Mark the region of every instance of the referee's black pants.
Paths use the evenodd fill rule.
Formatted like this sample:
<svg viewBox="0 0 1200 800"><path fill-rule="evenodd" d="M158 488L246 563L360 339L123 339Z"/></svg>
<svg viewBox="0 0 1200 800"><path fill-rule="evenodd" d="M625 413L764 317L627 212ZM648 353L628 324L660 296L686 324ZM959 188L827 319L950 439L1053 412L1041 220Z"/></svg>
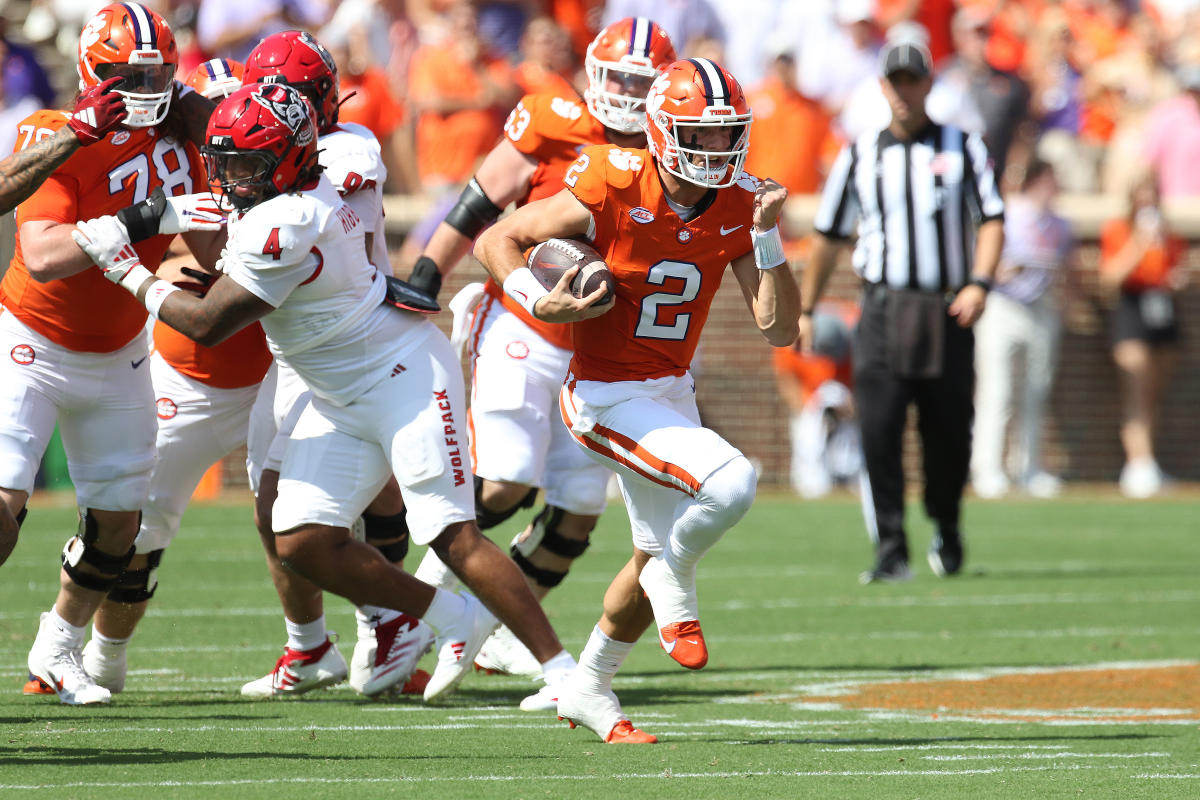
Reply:
<svg viewBox="0 0 1200 800"><path fill-rule="evenodd" d="M877 567L894 563L896 559L909 560L904 525L904 480L902 446L909 404L915 401L918 412L918 430L922 444L925 481L924 501L927 514L945 533L958 532L962 497L970 463L974 383L974 331L960 327L952 317L945 315L944 363L940 377L919 379L898 377L889 357L886 311L888 294L883 286L870 286L864 291L861 317L856 334L854 377L857 410L860 421L865 464L870 483L877 526Z"/></svg>

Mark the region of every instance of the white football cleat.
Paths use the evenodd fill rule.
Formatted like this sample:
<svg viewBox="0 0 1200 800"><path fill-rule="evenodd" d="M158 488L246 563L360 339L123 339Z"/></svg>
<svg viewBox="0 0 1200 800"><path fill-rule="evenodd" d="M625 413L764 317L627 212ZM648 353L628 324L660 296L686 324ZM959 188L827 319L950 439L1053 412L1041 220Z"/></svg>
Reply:
<svg viewBox="0 0 1200 800"><path fill-rule="evenodd" d="M507 626L501 625L484 643L474 661L476 669L492 673L498 673L537 679L542 678L542 666L528 649L517 638Z"/></svg>
<svg viewBox="0 0 1200 800"><path fill-rule="evenodd" d="M82 651L82 663L86 672L98 685L107 689L114 694L123 692L127 671L127 646L105 647L93 638L87 642Z"/></svg>
<svg viewBox="0 0 1200 800"><path fill-rule="evenodd" d="M43 613L38 635L28 655L27 664L29 673L54 690L63 704L74 705L105 704L111 702L111 691L96 684L83 667L80 648L68 649L51 645L51 637L46 630L47 613Z"/></svg>
<svg viewBox="0 0 1200 800"><path fill-rule="evenodd" d="M430 650L434 637L432 629L425 622L406 614L401 614L387 622L372 627L372 638L360 638L357 642L352 660L350 679L351 687L361 694L371 697L382 693L393 687L402 686L415 672L417 663L424 654Z"/></svg>
<svg viewBox="0 0 1200 800"><path fill-rule="evenodd" d="M348 671L345 660L334 644L334 634L331 632L325 643L317 648L301 651L285 647L284 654L278 660L273 670L262 678L247 683L240 688L243 696L257 698L267 698L288 695L299 695L341 682L347 678Z"/></svg>
<svg viewBox="0 0 1200 800"><path fill-rule="evenodd" d="M569 675L557 683L548 683L537 692L522 699L519 705L520 710L528 712L557 712L560 697L569 679Z"/></svg>
<svg viewBox="0 0 1200 800"><path fill-rule="evenodd" d="M657 743L657 738L634 727L622 711L617 697L611 690L601 693L580 690L574 681L568 681L562 688L557 707L558 719L567 721L572 729L581 724L591 730L607 743L618 744L640 744Z"/></svg>
<svg viewBox="0 0 1200 800"><path fill-rule="evenodd" d="M459 683L471 669L476 655L484 642L497 627L498 621L473 595L465 594L466 608L463 616L440 631L438 639L437 665L424 691L425 702L434 702L452 693Z"/></svg>

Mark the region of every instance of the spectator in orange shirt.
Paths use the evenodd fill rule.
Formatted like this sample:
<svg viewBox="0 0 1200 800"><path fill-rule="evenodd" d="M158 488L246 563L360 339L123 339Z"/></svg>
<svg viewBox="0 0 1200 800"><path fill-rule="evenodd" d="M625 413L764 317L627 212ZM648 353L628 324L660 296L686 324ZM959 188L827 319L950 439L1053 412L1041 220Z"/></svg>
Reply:
<svg viewBox="0 0 1200 800"><path fill-rule="evenodd" d="M755 119L755 128L745 169L753 175L771 175L787 188L790 194L813 194L820 190L824 165L821 157L823 145L830 134L830 117L818 103L802 95L797 87L797 72L795 60L791 53L782 53L772 61L767 77L748 97Z"/></svg>
<svg viewBox="0 0 1200 800"><path fill-rule="evenodd" d="M1126 496L1143 498L1155 495L1163 488L1164 476L1155 459L1153 438L1160 398L1177 359L1176 347L1180 338L1175 294L1186 283L1186 273L1178 267L1187 247L1183 239L1168 230L1160 208L1158 188L1154 178L1145 178L1131 190L1128 216L1107 222L1101 232L1100 280L1103 287L1119 292L1117 307L1112 319L1113 356L1119 373L1122 402L1121 440L1127 458L1120 477L1120 488Z"/></svg>
<svg viewBox="0 0 1200 800"><path fill-rule="evenodd" d="M435 193L451 190L470 176L479 159L491 149L501 131L504 115L519 97L519 91L512 80L510 66L490 53L487 43L478 35L476 11L470 2L457 2L448 13L448 35L437 44L421 46L414 55L410 69L409 101L417 115L416 148L419 172L425 189Z"/></svg>
<svg viewBox="0 0 1200 800"><path fill-rule="evenodd" d="M339 123L356 123L368 128L379 141L388 175L386 189L391 192L407 193L419 191L419 182L410 129L406 124L406 109L393 90L385 72L370 62L370 51L362 30L352 29L343 35L326 38L327 47L338 66L340 103L338 115Z"/></svg>
<svg viewBox="0 0 1200 800"><path fill-rule="evenodd" d="M515 68L514 78L522 94L552 93L570 99L576 98L579 94L569 79L575 64L570 37L566 31L550 18L542 16L534 18L528 23L521 38L520 53L523 60Z"/></svg>

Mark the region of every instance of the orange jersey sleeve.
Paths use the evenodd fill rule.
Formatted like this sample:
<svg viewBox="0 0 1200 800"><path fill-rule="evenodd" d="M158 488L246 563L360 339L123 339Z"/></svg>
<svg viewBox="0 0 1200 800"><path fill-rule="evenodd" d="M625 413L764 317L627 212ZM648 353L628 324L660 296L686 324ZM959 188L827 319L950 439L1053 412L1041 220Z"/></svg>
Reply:
<svg viewBox="0 0 1200 800"><path fill-rule="evenodd" d="M575 354L571 368L577 379L607 381L642 380L684 374L690 366L705 321L729 262L751 251L750 231L756 179L746 175L734 186L714 191L706 208L686 222L667 204L654 163L647 150L626 150L610 145L587 148L567 171L564 183L592 213L596 228L593 244L614 273L616 284L614 307L602 316L574 324Z"/></svg>
<svg viewBox="0 0 1200 800"><path fill-rule="evenodd" d="M566 170L578 156L583 147L605 143L604 128L587 109L583 101L575 96L548 94L526 95L511 112L505 124L505 136L517 150L539 162L527 191L517 202L518 206L553 195L562 189L562 180Z"/></svg>
<svg viewBox="0 0 1200 800"><path fill-rule="evenodd" d="M44 220L64 225L113 213L142 200L159 185L169 194L184 194L202 190L208 185L197 149L190 143L182 144L160 137L154 128L118 129L99 142L70 156L16 211L17 231L15 257L0 283L0 302L22 322L63 347L80 352L111 352L124 346L140 333L147 317L145 310L128 292L105 279L99 269L90 268L64 279L40 283L31 278L23 257L21 227L26 222ZM39 111L19 125L18 150L66 125L67 114L56 111ZM147 269L156 270L172 237L163 235L137 243L135 248Z"/></svg>

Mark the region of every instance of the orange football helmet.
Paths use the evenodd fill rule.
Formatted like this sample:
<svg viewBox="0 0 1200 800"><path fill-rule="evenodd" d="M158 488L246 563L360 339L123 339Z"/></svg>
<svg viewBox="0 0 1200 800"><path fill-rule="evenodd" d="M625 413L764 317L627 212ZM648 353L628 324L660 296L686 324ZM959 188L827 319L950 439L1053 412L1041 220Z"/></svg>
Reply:
<svg viewBox="0 0 1200 800"><path fill-rule="evenodd" d="M662 27L644 17L630 17L615 22L604 28L587 48L585 62L588 85L584 95L589 111L606 127L621 133L634 134L640 131L646 95L654 80L666 66L676 59L675 48Z"/></svg>
<svg viewBox="0 0 1200 800"><path fill-rule="evenodd" d="M730 186L739 179L749 147L749 133L752 115L740 84L724 69L708 59L697 58L677 61L669 66L653 84L646 102L645 129L650 152L669 173L694 184L716 188Z"/></svg>
<svg viewBox="0 0 1200 800"><path fill-rule="evenodd" d="M157 13L137 3L113 3L104 7L84 26L80 36L77 68L81 89L96 85L109 78L120 77L125 80L114 88L124 97L127 113L123 124L129 127L149 127L161 123L168 113L174 90L174 78L179 56L173 35L166 21Z"/></svg>
<svg viewBox="0 0 1200 800"><path fill-rule="evenodd" d="M243 85L244 64L231 59L215 58L198 65L189 77L186 84L207 98L218 102L231 94Z"/></svg>

